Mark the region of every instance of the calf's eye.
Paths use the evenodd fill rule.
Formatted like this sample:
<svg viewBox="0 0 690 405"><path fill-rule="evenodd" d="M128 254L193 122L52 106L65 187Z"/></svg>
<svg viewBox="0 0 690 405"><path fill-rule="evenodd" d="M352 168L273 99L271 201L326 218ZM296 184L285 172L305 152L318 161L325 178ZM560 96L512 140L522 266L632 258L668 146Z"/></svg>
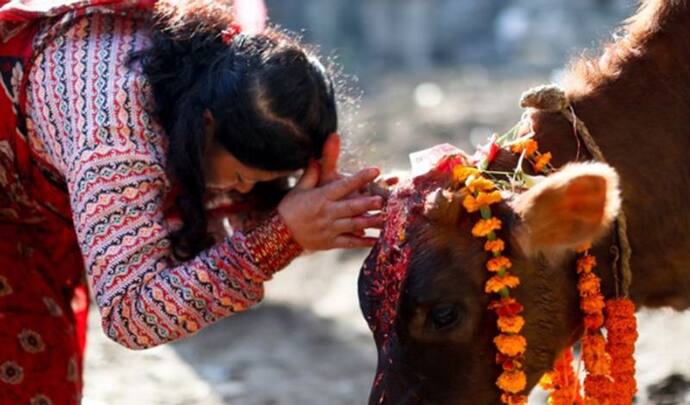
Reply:
<svg viewBox="0 0 690 405"><path fill-rule="evenodd" d="M455 305L444 305L442 306L438 306L433 308L429 311L428 318L433 328L438 331L448 330L453 327L459 322L461 317L459 308Z"/></svg>

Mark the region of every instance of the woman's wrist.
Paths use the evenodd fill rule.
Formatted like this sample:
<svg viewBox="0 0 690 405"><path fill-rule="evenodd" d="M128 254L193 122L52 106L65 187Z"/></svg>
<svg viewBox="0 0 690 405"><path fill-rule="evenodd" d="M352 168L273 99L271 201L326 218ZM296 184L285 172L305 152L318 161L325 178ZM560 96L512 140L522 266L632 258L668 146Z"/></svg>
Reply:
<svg viewBox="0 0 690 405"><path fill-rule="evenodd" d="M280 214L276 211L265 221L245 235L245 246L251 256L254 263L264 275L265 279L269 279L274 273L282 269L303 252L303 248L296 242L291 232Z"/></svg>

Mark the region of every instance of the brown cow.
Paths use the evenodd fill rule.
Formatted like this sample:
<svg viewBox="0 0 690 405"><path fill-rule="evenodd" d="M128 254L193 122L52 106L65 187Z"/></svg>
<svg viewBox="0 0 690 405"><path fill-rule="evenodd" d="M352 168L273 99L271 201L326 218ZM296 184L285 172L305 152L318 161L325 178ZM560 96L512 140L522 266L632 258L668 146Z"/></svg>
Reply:
<svg viewBox="0 0 690 405"><path fill-rule="evenodd" d="M690 77L690 1L681 0L647 0L624 27L627 34L607 47L600 59L581 59L571 67L565 91L580 119L585 122L615 172L603 164L570 164L528 192L516 195L498 208L514 271L523 282L513 293L525 306L526 325L523 334L528 340L525 369L530 390L551 366L557 354L582 336L582 317L578 305L573 246L592 237L599 241L592 249L598 260L603 293L608 298L614 296L611 218L618 212L617 184L620 180L621 205L628 217L633 273L631 296L638 306L671 307L681 311L690 307ZM485 309L490 298L483 291L486 255L482 250L481 240L471 237L470 230L478 215L461 211L460 204L439 194L430 208L428 195L448 184L448 178L435 171L397 190L390 201L387 229L362 269L359 286L361 307L374 333L379 352L378 370L370 400L370 404L499 404L495 381L499 371L494 362L495 315ZM555 166L560 167L573 160L592 160L574 135L572 126L560 113L534 112L530 116L541 150L553 152ZM411 253L409 258L389 242L405 221L410 222L404 237ZM495 170L512 170L518 157L503 150L491 166ZM403 269L380 268L380 257L409 262Z"/></svg>

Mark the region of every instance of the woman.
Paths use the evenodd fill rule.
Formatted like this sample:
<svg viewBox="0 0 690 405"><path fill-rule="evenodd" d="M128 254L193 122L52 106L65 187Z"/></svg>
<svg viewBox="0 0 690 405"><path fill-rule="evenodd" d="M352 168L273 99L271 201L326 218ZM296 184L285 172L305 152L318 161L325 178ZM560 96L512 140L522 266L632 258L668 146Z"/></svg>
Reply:
<svg viewBox="0 0 690 405"><path fill-rule="evenodd" d="M189 336L212 322L250 307L262 299L263 283L302 252L372 245L372 239L364 237L364 229L381 226L381 217L366 213L381 208L381 199L357 193L379 174L372 168L348 177L337 174L338 143L336 106L332 80L317 58L290 36L269 29L251 35L238 28L228 7L220 2L70 1L42 9L47 2L16 1L0 7L0 86L0 349L0 398L2 403L67 404L79 402L86 313L85 279L100 310L104 332L116 342L133 349L143 349ZM235 234L213 240L206 202L231 195ZM286 177L304 168L304 173L293 189L284 188Z"/></svg>

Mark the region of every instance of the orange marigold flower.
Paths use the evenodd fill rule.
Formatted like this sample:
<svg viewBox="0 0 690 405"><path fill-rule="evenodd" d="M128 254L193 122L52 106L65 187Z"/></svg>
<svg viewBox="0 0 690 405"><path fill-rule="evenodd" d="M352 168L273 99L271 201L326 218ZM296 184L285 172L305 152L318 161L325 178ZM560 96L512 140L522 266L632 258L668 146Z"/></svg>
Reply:
<svg viewBox="0 0 690 405"><path fill-rule="evenodd" d="M633 397L637 390L636 382L633 376L623 376L619 377L616 377L613 384L614 388L610 395L610 404L631 404L633 401Z"/></svg>
<svg viewBox="0 0 690 405"><path fill-rule="evenodd" d="M511 333L516 334L520 332L525 324L525 319L521 316L507 316L503 317L499 317L497 321L497 325L500 331L506 333Z"/></svg>
<svg viewBox="0 0 690 405"><path fill-rule="evenodd" d="M472 230L472 235L476 237L485 237L492 232L501 228L501 222L497 217L493 217L489 219L482 219L475 224Z"/></svg>
<svg viewBox="0 0 690 405"><path fill-rule="evenodd" d="M497 300L491 301L488 307L489 310L494 310L498 316L510 316L519 314L523 311L523 307L515 298L511 297L508 297Z"/></svg>
<svg viewBox="0 0 690 405"><path fill-rule="evenodd" d="M600 278L595 274L590 272L581 274L580 278L578 282L578 288L581 297L586 297L598 294L600 293Z"/></svg>
<svg viewBox="0 0 690 405"><path fill-rule="evenodd" d="M499 191L495 191L490 193L481 192L480 191L476 197L470 194L465 197L463 201L463 205L467 211L467 212L472 213L478 211L481 207L490 205L501 201L502 197Z"/></svg>
<svg viewBox="0 0 690 405"><path fill-rule="evenodd" d="M492 272L497 272L501 270L501 269L505 270L511 268L512 266L510 259L504 256L497 256L499 257L494 257L488 260L486 264L487 269Z"/></svg>
<svg viewBox="0 0 690 405"><path fill-rule="evenodd" d="M457 165L453 170L453 180L456 184L465 182L467 178L473 175L477 175L481 173L479 169L473 167L467 166Z"/></svg>
<svg viewBox="0 0 690 405"><path fill-rule="evenodd" d="M514 144L511 148L512 152L519 154L526 150L526 156L532 156L538 149L538 142L533 139L527 139L527 140Z"/></svg>
<svg viewBox="0 0 690 405"><path fill-rule="evenodd" d="M582 405L582 399L579 394L580 386L579 382L572 364L573 360L572 348L568 348L561 353L554 364L553 371L545 374L540 382L541 387L550 391L549 404L554 405Z"/></svg>
<svg viewBox="0 0 690 405"><path fill-rule="evenodd" d="M505 244L503 240L499 239L494 239L496 240L490 240L485 243L484 247L485 251L488 251L497 254L505 250Z"/></svg>
<svg viewBox="0 0 690 405"><path fill-rule="evenodd" d="M611 315L609 311L606 312L608 316L606 322L606 328L611 332L632 332L636 331L636 323L634 319L622 319Z"/></svg>
<svg viewBox="0 0 690 405"><path fill-rule="evenodd" d="M600 294L592 296L586 297L581 297L580 303L580 307L582 311L586 314L591 314L601 312L605 305L603 297Z"/></svg>
<svg viewBox="0 0 690 405"><path fill-rule="evenodd" d="M527 344L526 340L523 336L514 334L513 335L505 334L500 334L494 338L494 342L499 352L507 356L512 357L518 356L524 354L526 350Z"/></svg>
<svg viewBox="0 0 690 405"><path fill-rule="evenodd" d="M615 358L622 358L634 355L634 346L625 344L614 344L610 342L607 346L607 350L610 355ZM620 337L617 336L610 336L610 339L613 338L615 339Z"/></svg>
<svg viewBox="0 0 690 405"><path fill-rule="evenodd" d="M547 153L540 155L537 159L533 166L535 171L539 173L543 172L544 168L549 164L552 158L552 154L548 151Z"/></svg>
<svg viewBox="0 0 690 405"><path fill-rule="evenodd" d="M577 273L587 273L592 271L592 269L596 266L597 262L595 257L591 255L585 255L578 259L577 264Z"/></svg>
<svg viewBox="0 0 690 405"><path fill-rule="evenodd" d="M513 371L504 371L499 377L496 384L499 388L505 392L509 393L516 394L524 390L526 386L526 376L524 372L519 370Z"/></svg>
<svg viewBox="0 0 690 405"><path fill-rule="evenodd" d="M634 319L635 311L635 304L631 300L627 299L614 299L607 301L607 306L606 313L611 317L623 317L630 318Z"/></svg>
<svg viewBox="0 0 690 405"><path fill-rule="evenodd" d="M469 214L480 210L481 207L477 200L472 194L467 194L463 200L463 206Z"/></svg>
<svg viewBox="0 0 690 405"><path fill-rule="evenodd" d="M527 404L528 398L527 396L523 395L517 395L513 394L503 393L501 396L501 401L503 404L510 405L523 405Z"/></svg>
<svg viewBox="0 0 690 405"><path fill-rule="evenodd" d="M602 327L604 323L604 319L603 315L599 312L596 313L585 315L584 322L586 330L597 330Z"/></svg>
<svg viewBox="0 0 690 405"><path fill-rule="evenodd" d="M549 371L542 375L541 379L539 380L538 384L542 389L547 390L554 388L554 384L555 372L553 371Z"/></svg>
<svg viewBox="0 0 690 405"><path fill-rule="evenodd" d="M517 287L520 283L519 278L508 274L502 277L497 275L492 277L486 282L485 287L485 293L498 293L505 288L511 289Z"/></svg>
<svg viewBox="0 0 690 405"><path fill-rule="evenodd" d="M513 395L504 393L503 395L502 393L501 399L502 403L508 405L523 405L527 404L528 398L527 396L523 395Z"/></svg>
<svg viewBox="0 0 690 405"><path fill-rule="evenodd" d="M472 193L483 192L488 192L494 190L496 186L492 181L482 176L478 176L473 179L470 182L467 186L468 190Z"/></svg>
<svg viewBox="0 0 690 405"><path fill-rule="evenodd" d="M593 375L609 375L611 371L611 359L606 350L606 341L603 335L598 334L594 335L586 335L582 341L583 351L583 355L582 355L586 370Z"/></svg>
<svg viewBox="0 0 690 405"><path fill-rule="evenodd" d="M611 374L615 376L615 375L626 374L634 374L635 370L635 366L636 362L632 356L625 358L617 358L612 362L611 369Z"/></svg>
<svg viewBox="0 0 690 405"><path fill-rule="evenodd" d="M587 404L594 404L598 405L605 404L604 400L608 397L611 392L612 384L610 377L602 375L592 375L590 374L585 377L584 384L584 388L586 397L592 398L600 402L584 402Z"/></svg>
<svg viewBox="0 0 690 405"><path fill-rule="evenodd" d="M480 206L488 206L502 201L502 196L500 191L494 191L492 192L479 192L476 198L477 202Z"/></svg>

